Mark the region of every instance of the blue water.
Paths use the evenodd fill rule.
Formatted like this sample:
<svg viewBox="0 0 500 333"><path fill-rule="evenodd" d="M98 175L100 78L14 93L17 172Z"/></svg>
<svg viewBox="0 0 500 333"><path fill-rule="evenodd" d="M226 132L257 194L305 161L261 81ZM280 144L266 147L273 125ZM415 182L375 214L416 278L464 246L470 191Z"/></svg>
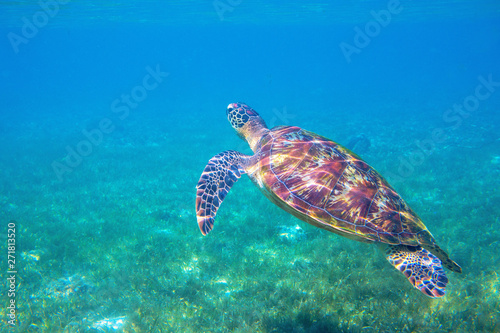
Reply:
<svg viewBox="0 0 500 333"><path fill-rule="evenodd" d="M500 3L496 1L443 1L433 4L410 1L185 1L150 1L108 2L74 0L57 2L9 2L0 4L0 101L0 221L17 223L15 255L18 265L15 327L21 332L76 330L145 331L327 332L368 330L383 331L499 331L500 284L498 279L500 192ZM314 229L271 205L246 178L236 184L220 210L215 230L205 238L199 233L194 208L195 186L208 158L228 148L250 153L248 146L237 138L224 115L227 104L240 101L250 104L271 125L297 125L346 145L361 132L370 142L369 147L350 147L387 178L420 216L439 243L465 271L460 275L449 272L450 287L444 300L428 300L398 275L373 248ZM299 225L308 236L293 242L281 241L283 226ZM1 313L5 332L9 327L9 297L4 297ZM283 258L303 262L298 270L284 265ZM2 275L7 264L7 247L1 257ZM312 255L329 247L328 256ZM72 283L79 286L60 291Z"/></svg>

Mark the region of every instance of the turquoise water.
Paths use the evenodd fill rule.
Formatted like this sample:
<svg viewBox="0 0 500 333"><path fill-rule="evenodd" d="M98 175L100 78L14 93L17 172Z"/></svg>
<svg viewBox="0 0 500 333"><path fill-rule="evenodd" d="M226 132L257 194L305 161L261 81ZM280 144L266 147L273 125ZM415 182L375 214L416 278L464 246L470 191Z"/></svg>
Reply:
<svg viewBox="0 0 500 333"><path fill-rule="evenodd" d="M0 307L1 331L37 332L500 332L500 219L500 3L496 1L443 1L431 4L414 1L290 1L150 1L76 1L8 2L0 3L0 77L2 81L0 123L0 196L2 297ZM209 158L228 148L251 154L247 144L238 138L225 117L226 105L243 100L260 113L269 126L296 125L350 147L380 172L417 212L443 249L464 269L462 274L446 271L449 279L446 296L432 300L418 291L387 262L375 246L354 241L311 227L270 203L245 175L235 184L219 210L213 232L203 237L196 223L195 186Z"/></svg>

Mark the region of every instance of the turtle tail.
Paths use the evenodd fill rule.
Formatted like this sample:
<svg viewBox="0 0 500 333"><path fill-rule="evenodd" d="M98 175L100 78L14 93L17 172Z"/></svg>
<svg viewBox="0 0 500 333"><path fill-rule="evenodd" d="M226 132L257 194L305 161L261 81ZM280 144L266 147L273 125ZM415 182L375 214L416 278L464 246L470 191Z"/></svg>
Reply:
<svg viewBox="0 0 500 333"><path fill-rule="evenodd" d="M222 202L233 185L242 175L246 173L244 166L245 161L248 156L235 151L225 151L211 158L202 173L197 186L196 211L198 224L203 235L207 234L212 230L216 213Z"/></svg>
<svg viewBox="0 0 500 333"><path fill-rule="evenodd" d="M448 256L449 255L436 244L425 244L424 246L431 252L441 260L443 266L450 270L454 272L461 273L462 273L462 268Z"/></svg>

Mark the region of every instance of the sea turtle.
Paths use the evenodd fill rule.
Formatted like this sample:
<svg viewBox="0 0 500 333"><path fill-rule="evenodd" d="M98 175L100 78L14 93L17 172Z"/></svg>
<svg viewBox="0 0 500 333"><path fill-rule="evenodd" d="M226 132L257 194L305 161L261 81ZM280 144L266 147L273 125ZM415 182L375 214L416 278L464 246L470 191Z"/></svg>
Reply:
<svg viewBox="0 0 500 333"><path fill-rule="evenodd" d="M264 121L256 111L242 103L231 103L227 109L227 118L240 137L246 140L255 154L248 156L236 151L225 151L211 158L205 168L197 185L196 211L198 225L204 236L212 230L217 211L233 184L246 173L257 187L275 204L294 216L315 226L358 241L378 243L383 246L388 261L406 276L412 285L429 297L443 297L448 280L442 265L455 272L461 272L461 268L436 243L434 238L420 219L382 176L355 154L342 146L324 137L297 127L282 125L269 130Z"/></svg>

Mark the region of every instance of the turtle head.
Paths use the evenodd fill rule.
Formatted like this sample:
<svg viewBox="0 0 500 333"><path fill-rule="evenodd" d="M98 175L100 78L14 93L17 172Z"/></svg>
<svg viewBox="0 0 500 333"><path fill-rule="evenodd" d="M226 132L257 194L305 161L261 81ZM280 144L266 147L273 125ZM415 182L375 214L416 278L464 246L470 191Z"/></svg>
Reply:
<svg viewBox="0 0 500 333"><path fill-rule="evenodd" d="M268 129L263 119L257 112L247 105L242 103L232 103L228 105L226 113L229 121L240 137L248 142L253 151L262 136L268 131Z"/></svg>

